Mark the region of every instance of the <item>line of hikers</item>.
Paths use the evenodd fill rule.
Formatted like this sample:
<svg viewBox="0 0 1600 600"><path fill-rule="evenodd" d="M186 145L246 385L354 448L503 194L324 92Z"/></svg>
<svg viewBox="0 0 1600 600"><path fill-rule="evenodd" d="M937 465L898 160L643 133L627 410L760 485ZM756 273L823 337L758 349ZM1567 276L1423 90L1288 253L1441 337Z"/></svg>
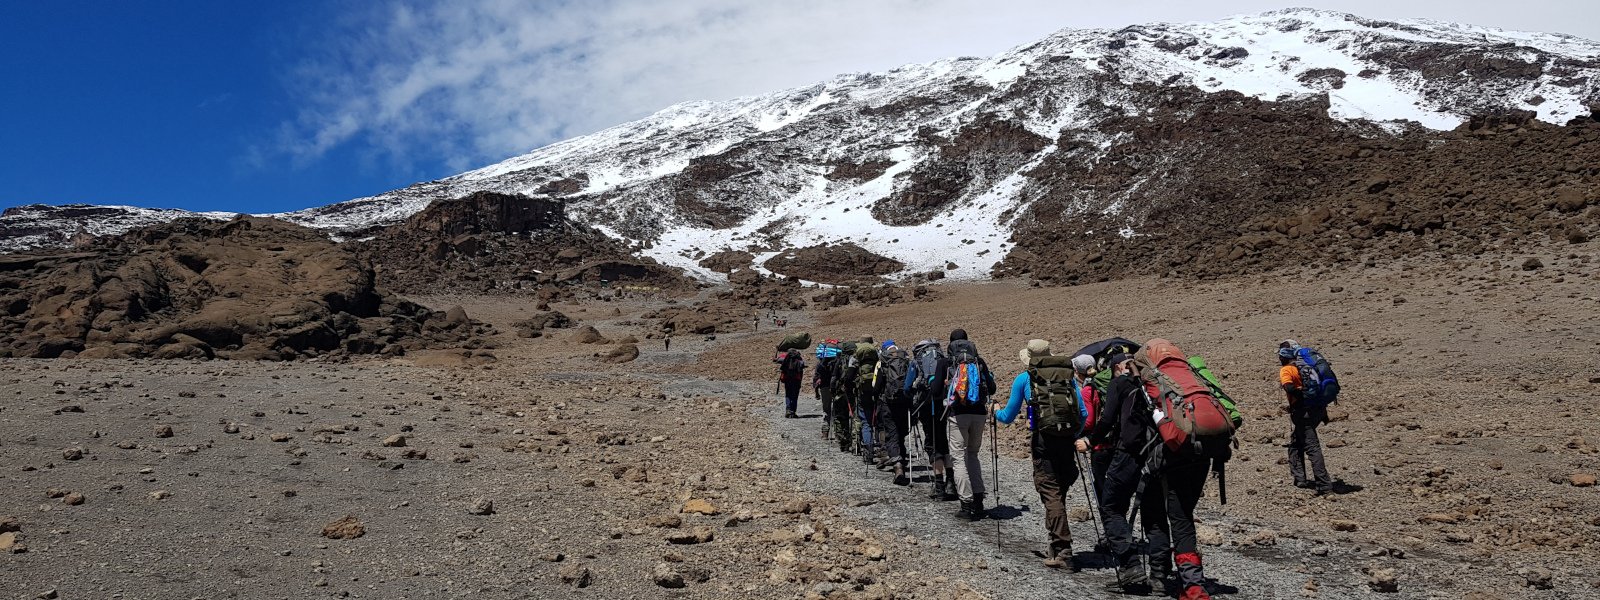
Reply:
<svg viewBox="0 0 1600 600"><path fill-rule="evenodd" d="M1066 356L1054 355L1048 340L1030 340L1018 353L1025 370L1014 378L1006 402L991 401L998 388L991 370L963 329L950 333L947 350L934 339L919 340L908 352L892 340L877 344L870 335L848 343L830 339L816 345L817 364L811 382L824 413L823 437L881 470L893 469L893 484L910 485L910 458L905 439L911 435L932 469L930 499L960 501L957 519L984 519L985 484L980 459L986 420L1010 424L1025 416L1030 431L1034 484L1046 509L1045 522L1049 537L1044 564L1076 572L1065 497L1081 477L1091 510L1098 506L1097 532L1103 524L1103 538L1093 551L1113 557L1117 576L1106 588L1125 593L1143 593L1155 589L1188 600L1208 597L1193 516L1209 473L1217 473L1220 503L1226 504L1225 466L1237 444L1232 437L1244 419L1202 358L1186 356L1169 341L1155 338L1141 345L1119 337L1096 342ZM1327 420L1326 405L1335 400L1340 388L1329 364L1318 352L1287 339L1278 348L1280 384L1286 393L1293 428L1288 458L1297 487L1315 487L1319 495L1332 490L1315 429ZM809 334L786 337L777 357L788 418L794 418L807 364L801 350L811 347ZM1130 520L1138 518L1145 542L1136 545ZM1310 459L1315 480L1306 480L1304 459Z"/></svg>

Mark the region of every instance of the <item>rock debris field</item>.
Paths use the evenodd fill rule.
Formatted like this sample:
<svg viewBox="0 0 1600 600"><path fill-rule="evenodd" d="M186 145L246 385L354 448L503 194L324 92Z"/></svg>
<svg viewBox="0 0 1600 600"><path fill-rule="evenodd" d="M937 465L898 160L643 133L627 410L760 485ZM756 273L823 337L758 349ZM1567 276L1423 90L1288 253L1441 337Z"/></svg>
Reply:
<svg viewBox="0 0 1600 600"><path fill-rule="evenodd" d="M550 306L604 337L580 344L564 330L517 338L513 324L538 313L532 302L503 297L411 297L436 311L457 304L498 331L494 354L451 362L423 352L332 361L3 359L0 380L0 598L592 597L597 598L1018 598L1107 597L1105 559L1086 552L1096 533L1089 521L1074 522L1081 575L1051 571L1039 564L1044 532L1019 428L1001 427L999 517L970 524L951 519L952 505L925 500L924 471L909 491L820 440L819 408L805 391L799 420L781 419L768 359L779 330L678 336L667 353L643 315L664 305L654 300L563 302ZM941 284L932 302L789 313L787 330L806 329L817 339L869 334L906 343L965 327L1005 383L1018 372L1015 349L1034 336L1068 349L1117 333L1139 340L1160 335L1207 359L1248 414L1222 507L1211 484L1199 514L1208 573L1237 597L1558 598L1594 593L1599 435L1588 433L1600 380L1593 363L1600 327L1589 244L1556 247L1527 269L1521 255L1343 271L1294 271L1205 282L1152 278L1061 288L1031 288L1021 283ZM1288 485L1281 459L1288 425L1270 381L1272 345L1287 336L1321 348L1347 382L1345 396L1322 435L1340 493L1319 499ZM614 364L612 350L630 335L640 340L636 360ZM1143 298L1137 312L1115 298Z"/></svg>

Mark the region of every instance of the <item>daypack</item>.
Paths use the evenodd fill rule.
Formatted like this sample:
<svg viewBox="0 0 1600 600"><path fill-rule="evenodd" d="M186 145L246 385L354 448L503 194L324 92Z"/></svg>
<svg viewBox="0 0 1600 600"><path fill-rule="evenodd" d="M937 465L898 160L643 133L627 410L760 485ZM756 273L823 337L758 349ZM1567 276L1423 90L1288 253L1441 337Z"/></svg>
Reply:
<svg viewBox="0 0 1600 600"><path fill-rule="evenodd" d="M1210 386L1197 375L1181 351L1169 341L1160 338L1150 340L1135 354L1135 362L1139 366L1147 394L1163 416L1156 423L1158 433L1169 450L1176 452L1186 448L1202 452L1211 450L1215 440L1225 447L1234 430L1234 425L1227 410L1212 392Z"/></svg>
<svg viewBox="0 0 1600 600"><path fill-rule="evenodd" d="M1242 415L1238 411L1235 401L1222 390L1219 379L1209 370L1203 358L1196 356L1190 356L1187 361L1191 368L1210 389L1212 393L1225 408L1236 430L1243 425Z"/></svg>
<svg viewBox="0 0 1600 600"><path fill-rule="evenodd" d="M980 403L982 382L981 367L977 361L979 357L975 345L967 340L955 340L950 343L949 366L947 374L946 406L968 406Z"/></svg>
<svg viewBox="0 0 1600 600"><path fill-rule="evenodd" d="M879 362L877 378L882 381L883 398L887 400L900 392L905 381L911 362L911 355L897 346L892 346L879 355Z"/></svg>
<svg viewBox="0 0 1600 600"><path fill-rule="evenodd" d="M1051 435L1063 436L1074 435L1082 429L1082 416L1078 408L1078 395L1075 389L1074 370L1069 356L1042 356L1030 359L1027 371L1031 388L1031 397L1029 401L1030 423L1033 430Z"/></svg>
<svg viewBox="0 0 1600 600"><path fill-rule="evenodd" d="M802 356L798 350L794 349L788 349L785 354L779 367L786 378L791 377L797 377L802 374L805 368L805 363Z"/></svg>
<svg viewBox="0 0 1600 600"><path fill-rule="evenodd" d="M1109 359L1119 353L1134 354L1140 349L1140 345L1124 338L1115 337L1089 344L1073 355L1088 355L1095 359L1095 369L1089 384L1102 396L1113 375Z"/></svg>
<svg viewBox="0 0 1600 600"><path fill-rule="evenodd" d="M786 335L777 347L779 351L789 350L791 349L802 350L811 346L812 341L811 336L807 333L802 332Z"/></svg>
<svg viewBox="0 0 1600 600"><path fill-rule="evenodd" d="M913 390L922 391L930 388L937 374L936 372L939 361L946 357L937 340L927 339L919 342L913 347L912 354L916 369L917 377L912 384Z"/></svg>
<svg viewBox="0 0 1600 600"><path fill-rule="evenodd" d="M1293 363L1299 370L1301 375L1304 407L1322 407L1336 402L1340 387L1329 362L1317 350L1299 346L1296 350L1296 359Z"/></svg>
<svg viewBox="0 0 1600 600"><path fill-rule="evenodd" d="M841 350L838 340L828 339L816 345L816 357L819 359L825 359L837 357L840 354Z"/></svg>
<svg viewBox="0 0 1600 600"><path fill-rule="evenodd" d="M855 384L855 398L864 401L869 401L873 396L875 378L879 357L877 349L869 344L859 344L853 357L858 369Z"/></svg>

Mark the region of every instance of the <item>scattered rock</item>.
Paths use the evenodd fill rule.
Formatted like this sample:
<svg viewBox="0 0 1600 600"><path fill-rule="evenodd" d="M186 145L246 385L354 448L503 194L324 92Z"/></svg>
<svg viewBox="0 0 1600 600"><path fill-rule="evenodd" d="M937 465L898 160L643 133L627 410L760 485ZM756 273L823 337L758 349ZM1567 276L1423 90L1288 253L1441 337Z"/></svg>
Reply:
<svg viewBox="0 0 1600 600"><path fill-rule="evenodd" d="M21 530L20 522L16 517L8 516L0 516L0 532L16 532Z"/></svg>
<svg viewBox="0 0 1600 600"><path fill-rule="evenodd" d="M685 581L683 576L679 573L668 563L659 563L652 572L652 580L656 585L666 588L681 588L685 586Z"/></svg>
<svg viewBox="0 0 1600 600"><path fill-rule="evenodd" d="M364 524L351 515L347 515L323 527L320 536L332 539L352 539L364 535Z"/></svg>
<svg viewBox="0 0 1600 600"><path fill-rule="evenodd" d="M1376 569L1371 569L1368 573L1367 584L1372 591L1383 593L1393 593L1398 591L1398 581L1396 573L1394 569L1386 568L1380 568Z"/></svg>
<svg viewBox="0 0 1600 600"><path fill-rule="evenodd" d="M678 544L697 544L713 541L714 537L714 529L704 526L697 526L690 530L679 530L668 535L666 539L669 543Z"/></svg>
<svg viewBox="0 0 1600 600"><path fill-rule="evenodd" d="M1277 536L1273 530L1268 529L1264 529L1244 540L1247 544L1259 546L1271 546L1276 544Z"/></svg>
<svg viewBox="0 0 1600 600"><path fill-rule="evenodd" d="M86 500L83 494L75 492L65 495L62 499L63 503L70 505L82 505Z"/></svg>
<svg viewBox="0 0 1600 600"><path fill-rule="evenodd" d="M1068 510L1067 518L1070 522L1087 522L1091 517L1091 513L1086 507L1080 506L1074 506Z"/></svg>
<svg viewBox="0 0 1600 600"><path fill-rule="evenodd" d="M271 441L280 443L287 442L293 439L293 436L285 433L275 433L270 436Z"/></svg>
<svg viewBox="0 0 1600 600"><path fill-rule="evenodd" d="M686 513L696 513L709 516L719 514L720 511L704 499L690 499L684 506L681 512Z"/></svg>
<svg viewBox="0 0 1600 600"><path fill-rule="evenodd" d="M634 343L624 343L611 350L602 357L605 362L613 364L618 364L630 362L636 359L639 355L639 350Z"/></svg>
<svg viewBox="0 0 1600 600"><path fill-rule="evenodd" d="M237 434L240 430L240 426L236 423L229 423L223 429L224 433L229 434Z"/></svg>
<svg viewBox="0 0 1600 600"><path fill-rule="evenodd" d="M873 541L862 542L855 551L870 560L882 560L886 557L884 547L880 543Z"/></svg>
<svg viewBox="0 0 1600 600"><path fill-rule="evenodd" d="M1575 487L1591 487L1596 485L1597 479L1595 475L1585 474L1574 474L1569 477L1570 484Z"/></svg>
<svg viewBox="0 0 1600 600"><path fill-rule="evenodd" d="M569 337L569 341L582 344L609 344L610 340L604 338L593 326L585 325L577 328Z"/></svg>
<svg viewBox="0 0 1600 600"><path fill-rule="evenodd" d="M1544 266L1541 260L1536 257L1532 257L1524 261L1520 268L1525 271L1531 271L1543 268Z"/></svg>
<svg viewBox="0 0 1600 600"><path fill-rule="evenodd" d="M406 447L407 437L399 434L389 436L381 444L386 447Z"/></svg>
<svg viewBox="0 0 1600 600"><path fill-rule="evenodd" d="M152 491L149 495L152 499L159 500L163 500L171 496L170 492L163 490L159 490L157 491Z"/></svg>
<svg viewBox="0 0 1600 600"><path fill-rule="evenodd" d="M479 498L470 506L468 513L474 515L490 515L494 513L493 502L486 498Z"/></svg>
<svg viewBox="0 0 1600 600"><path fill-rule="evenodd" d="M0 533L0 552L10 553L16 544L16 534L13 532Z"/></svg>
<svg viewBox="0 0 1600 600"><path fill-rule="evenodd" d="M402 452L400 456L405 459L418 460L426 460L428 454L426 450L408 449Z"/></svg>
<svg viewBox="0 0 1600 600"><path fill-rule="evenodd" d="M1526 586L1541 590L1554 588L1553 575L1551 571L1542 567L1530 567L1521 569L1517 572L1524 577Z"/></svg>
<svg viewBox="0 0 1600 600"><path fill-rule="evenodd" d="M548 562L560 562L564 561L566 557L565 554L557 552L547 552L539 555L538 559Z"/></svg>
<svg viewBox="0 0 1600 600"><path fill-rule="evenodd" d="M80 460L83 456L82 450L78 448L71 448L63 451L62 453L63 459L71 461Z"/></svg>
<svg viewBox="0 0 1600 600"><path fill-rule="evenodd" d="M1223 544L1223 538L1220 532L1217 528L1207 525L1196 525L1196 539L1199 544L1211 546L1218 546Z"/></svg>
<svg viewBox="0 0 1600 600"><path fill-rule="evenodd" d="M173 428L170 425L159 425L154 427L154 436L158 438L169 438L174 436Z"/></svg>
<svg viewBox="0 0 1600 600"><path fill-rule="evenodd" d="M558 576L564 584L577 588L585 588L592 584L592 573L588 567L576 565L565 565L558 570Z"/></svg>
<svg viewBox="0 0 1600 600"><path fill-rule="evenodd" d="M678 515L670 514L654 516L647 518L645 522L646 526L656 528L676 528L681 525L682 520Z"/></svg>
<svg viewBox="0 0 1600 600"><path fill-rule="evenodd" d="M780 514L791 515L809 514L812 509L811 505L807 502L802 500L791 500L780 505L776 512Z"/></svg>
<svg viewBox="0 0 1600 600"><path fill-rule="evenodd" d="M1360 525L1358 522L1349 520L1335 520L1331 521L1332 528L1336 531L1355 531L1359 529Z"/></svg>

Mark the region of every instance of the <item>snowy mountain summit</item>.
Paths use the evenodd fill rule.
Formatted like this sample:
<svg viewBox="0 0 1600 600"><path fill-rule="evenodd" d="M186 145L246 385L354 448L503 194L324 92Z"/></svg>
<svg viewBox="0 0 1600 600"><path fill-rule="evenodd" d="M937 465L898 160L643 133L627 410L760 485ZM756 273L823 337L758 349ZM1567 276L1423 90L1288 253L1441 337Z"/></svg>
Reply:
<svg viewBox="0 0 1600 600"><path fill-rule="evenodd" d="M1476 115L1525 111L1552 125L1588 117L1600 98L1600 43L1559 34L1526 33L1425 20L1377 21L1343 13L1297 8L1202 23L1136 25L1120 29L1066 30L995 56L954 58L877 73L850 73L816 85L719 102L676 104L644 119L560 142L485 168L362 199L277 216L313 227L348 231L399 222L436 199L458 197L480 190L566 198L569 215L618 237L647 243L646 255L712 280L722 276L698 265L705 256L728 250L751 252L757 265L787 250L846 241L905 264L904 274L944 269L953 278L981 278L1014 248L1010 233L1040 216L1039 200L1051 199L1052 220L1068 213L1119 215L1122 235L1138 235L1151 210L1134 201L1140 189L1160 181L1162 157L1147 157L1133 170L1150 175L1099 188L1075 180L1070 190L1040 167L1071 155L1076 164L1100 164L1125 158L1110 149L1126 136L1103 127L1171 109L1170 90L1292 104L1320 103L1331 120L1375 136L1455 129Z"/></svg>

